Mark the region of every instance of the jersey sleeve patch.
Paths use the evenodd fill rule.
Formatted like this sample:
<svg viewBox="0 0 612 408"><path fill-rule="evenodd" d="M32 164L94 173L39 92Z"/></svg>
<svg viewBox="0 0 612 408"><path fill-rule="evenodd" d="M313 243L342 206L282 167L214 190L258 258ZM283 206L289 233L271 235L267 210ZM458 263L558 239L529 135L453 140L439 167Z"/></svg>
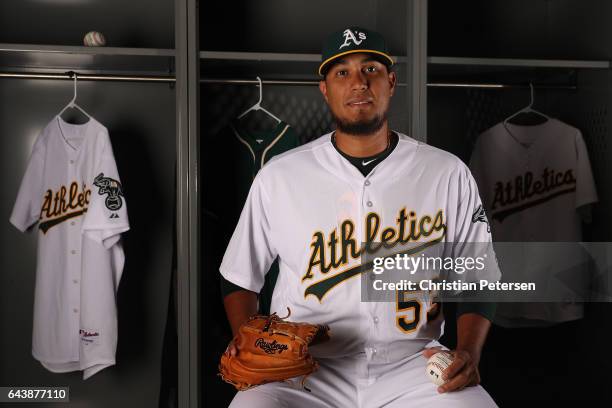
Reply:
<svg viewBox="0 0 612 408"><path fill-rule="evenodd" d="M487 232L490 232L490 225L487 218L484 208L482 204L480 204L476 209L472 216L472 223L481 222L485 223L487 226Z"/></svg>
<svg viewBox="0 0 612 408"><path fill-rule="evenodd" d="M117 211L122 207L123 203L122 197L123 193L122 187L119 181L109 177L105 177L103 172L95 177L93 184L98 188L98 195L106 195L105 202L105 207L112 211ZM116 218L119 215L114 214ZM112 214L110 218L114 218Z"/></svg>

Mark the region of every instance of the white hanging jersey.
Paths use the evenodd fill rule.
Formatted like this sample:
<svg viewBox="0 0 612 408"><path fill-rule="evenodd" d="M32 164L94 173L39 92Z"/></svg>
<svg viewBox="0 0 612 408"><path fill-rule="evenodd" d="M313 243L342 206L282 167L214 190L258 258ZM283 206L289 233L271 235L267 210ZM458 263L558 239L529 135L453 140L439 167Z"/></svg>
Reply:
<svg viewBox="0 0 612 408"><path fill-rule="evenodd" d="M116 292L124 265L124 255L119 235L129 229L126 205L107 129L92 117L86 124L69 124L57 116L42 131L36 141L10 219L11 223L22 232L37 222L38 251L34 308L32 354L43 366L53 372L84 371L84 379L115 363L117 332Z"/></svg>
<svg viewBox="0 0 612 408"><path fill-rule="evenodd" d="M581 206L596 202L597 196L587 150L580 131L556 119L551 119L541 125L523 126L499 123L478 137L470 162L470 167L477 182L490 221L494 240L502 242L516 242L513 252L518 251L519 256L500 256L500 266L506 277L511 280L534 282L550 298L559 298L560 302L535 304L527 303L498 304L496 322L507 327L559 322L580 318L583 314L583 305L571 302L572 292L583 293L589 283L585 276L574 276L571 290L563 289L564 283L557 279L556 273L573 270L577 273L585 260L578 246L537 244L549 242L578 242L582 240L582 221L576 209Z"/></svg>
<svg viewBox="0 0 612 408"><path fill-rule="evenodd" d="M331 143L331 133L312 142L275 157L257 174L220 268L224 278L245 289L259 292L264 282L264 275L277 255L280 261L280 272L273 294L271 311L283 316L290 306L292 320L331 325L331 341L312 348L313 356L336 357L366 353L375 361L390 361L419 352L426 344L442 335L443 318L429 292L398 291L394 302L363 302L361 296L360 250L363 241L392 243L403 239L416 242L491 242L487 219L473 216L480 213L480 200L476 186L468 168L455 156L400 134L397 147L365 177L357 168L341 155ZM478 278L494 281L500 278L496 264L494 269L485 271ZM458 245L452 249L455 256L462 256L463 247Z"/></svg>

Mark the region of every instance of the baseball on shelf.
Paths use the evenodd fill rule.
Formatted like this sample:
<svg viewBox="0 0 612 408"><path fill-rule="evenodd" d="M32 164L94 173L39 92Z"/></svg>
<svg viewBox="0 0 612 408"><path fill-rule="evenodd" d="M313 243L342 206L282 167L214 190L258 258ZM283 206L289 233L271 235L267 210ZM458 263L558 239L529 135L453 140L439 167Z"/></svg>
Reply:
<svg viewBox="0 0 612 408"><path fill-rule="evenodd" d="M99 32L95 31L89 31L84 37L83 41L85 46L93 46L91 47L103 46L106 44L106 40L103 34Z"/></svg>
<svg viewBox="0 0 612 408"><path fill-rule="evenodd" d="M431 357L429 359L426 366L426 372L429 377L433 383L439 386L443 385L446 381L442 380L442 372L453 362L453 358L450 352L442 351L435 354Z"/></svg>

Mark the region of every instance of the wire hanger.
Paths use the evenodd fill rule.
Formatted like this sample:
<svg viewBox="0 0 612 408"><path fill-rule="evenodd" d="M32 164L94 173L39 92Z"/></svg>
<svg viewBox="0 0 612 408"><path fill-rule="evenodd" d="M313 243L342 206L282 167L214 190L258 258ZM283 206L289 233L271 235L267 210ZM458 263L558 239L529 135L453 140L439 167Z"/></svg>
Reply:
<svg viewBox="0 0 612 408"><path fill-rule="evenodd" d="M263 90L263 85L261 80L259 76L257 76L258 83L259 89L259 99L256 104L255 104L238 116L238 119L242 119L245 115L252 111L256 111L260 110L262 111L274 119L280 124L281 120L273 114L261 106Z"/></svg>
<svg viewBox="0 0 612 408"><path fill-rule="evenodd" d="M541 112L537 111L533 109L534 101L534 88L532 83L529 83L530 89L530 102L528 106L511 115L503 121L504 125L508 124L510 120L522 114L527 114L532 113L540 116L546 120L550 120L550 117Z"/></svg>
<svg viewBox="0 0 612 408"><path fill-rule="evenodd" d="M76 108L82 113L89 119L91 119L91 116L77 104L76 105L77 93L77 78L78 74L77 73L73 71L69 71L68 74L74 79L73 83L74 87L74 94L72 100L59 112L58 116L60 116L69 108Z"/></svg>

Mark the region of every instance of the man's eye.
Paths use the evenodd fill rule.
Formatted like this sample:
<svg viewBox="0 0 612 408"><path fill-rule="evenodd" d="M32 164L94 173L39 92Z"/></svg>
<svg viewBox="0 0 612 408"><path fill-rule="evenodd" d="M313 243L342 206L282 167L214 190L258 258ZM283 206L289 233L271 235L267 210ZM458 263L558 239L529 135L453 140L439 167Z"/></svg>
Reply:
<svg viewBox="0 0 612 408"><path fill-rule="evenodd" d="M345 70L340 70L336 72L336 76L345 76L347 75L347 71Z"/></svg>
<svg viewBox="0 0 612 408"><path fill-rule="evenodd" d="M370 73L378 71L376 70L378 69L374 66L368 66L366 69L366 71Z"/></svg>

